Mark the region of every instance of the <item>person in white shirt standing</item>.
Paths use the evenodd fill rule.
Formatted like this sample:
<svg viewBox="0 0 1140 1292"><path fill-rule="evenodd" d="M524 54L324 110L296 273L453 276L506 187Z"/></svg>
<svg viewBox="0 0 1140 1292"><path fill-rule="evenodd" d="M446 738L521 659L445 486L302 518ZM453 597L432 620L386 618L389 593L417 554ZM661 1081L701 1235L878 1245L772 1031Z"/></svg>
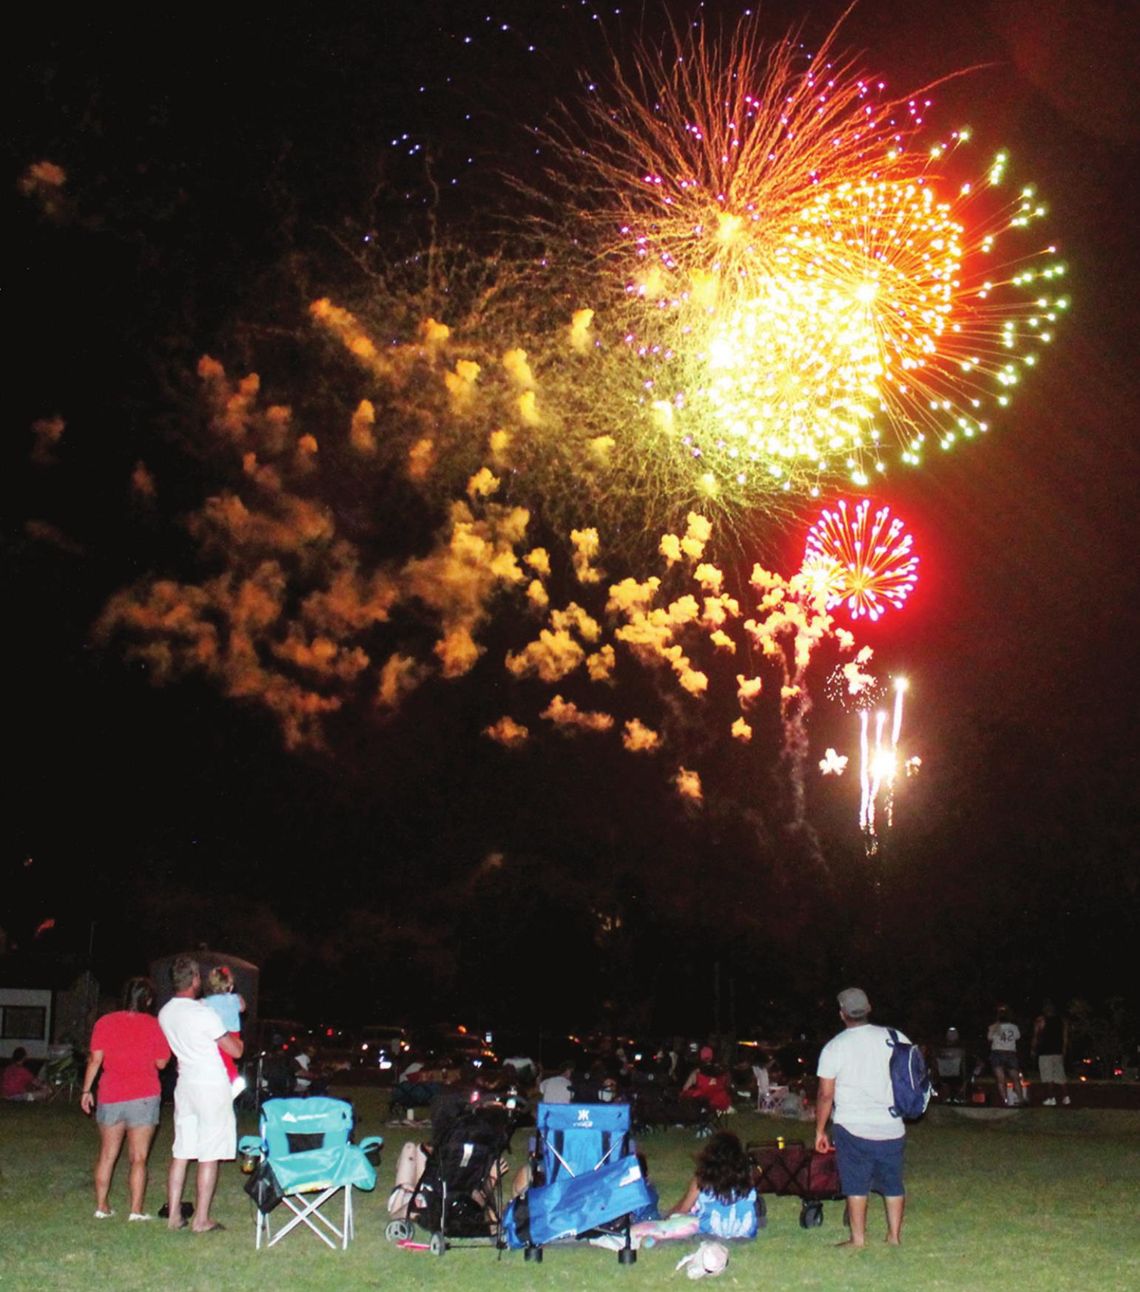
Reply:
<svg viewBox="0 0 1140 1292"><path fill-rule="evenodd" d="M202 1233L224 1228L209 1216L216 1187L219 1162L233 1160L236 1155L236 1126L231 1085L222 1060L221 1050L237 1060L244 1050L241 1038L228 1032L217 1014L200 1000L201 978L198 962L189 956L178 956L170 969L174 994L158 1014L158 1021L178 1062L178 1077L175 1092L174 1137L173 1154L168 1177L168 1224L173 1230L187 1226L182 1216L182 1199L189 1161L196 1160L195 1207L191 1223L192 1232Z"/></svg>
<svg viewBox="0 0 1140 1292"><path fill-rule="evenodd" d="M894 1102L890 1070L891 1047L888 1029L868 1023L871 1005L862 988L848 988L837 995L844 1029L823 1047L818 1064L819 1087L816 1112L816 1148L820 1153L835 1150L842 1189L847 1199L850 1238L840 1246L865 1247L868 1195L873 1191L883 1195L886 1213L888 1245L900 1245L905 1205L903 1178L904 1122L890 1112ZM830 1137L826 1126L834 1109L834 1123ZM900 1040L909 1040L895 1029Z"/></svg>

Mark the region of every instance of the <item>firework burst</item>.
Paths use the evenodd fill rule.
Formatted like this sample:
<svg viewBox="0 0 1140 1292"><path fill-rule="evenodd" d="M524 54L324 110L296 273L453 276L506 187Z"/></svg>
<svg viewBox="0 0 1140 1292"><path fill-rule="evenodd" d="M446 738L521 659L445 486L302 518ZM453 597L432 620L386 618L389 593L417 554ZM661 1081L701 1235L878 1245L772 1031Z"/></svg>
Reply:
<svg viewBox="0 0 1140 1292"><path fill-rule="evenodd" d="M918 557L912 554L913 540L899 517L892 518L889 507L883 506L872 512L869 500L861 500L850 515L846 500L841 499L834 510L826 509L809 531L806 542L804 573L826 593L828 610L844 606L853 619L866 617L875 622L888 607L900 608L917 581Z"/></svg>
<svg viewBox="0 0 1140 1292"><path fill-rule="evenodd" d="M591 101L593 139L585 155L576 143L577 215L573 237L597 250L599 322L635 361L642 451L687 460L690 488L730 507L784 491L818 490L820 481L847 477L862 486L893 457L917 464L931 441L944 448L981 433L1050 339L1068 301L1055 290L1063 269L1050 248L1025 245L1025 231L1045 213L1031 188L1003 197L1008 158L1001 153L980 177L967 178L957 154L970 132L924 147L919 142L929 98L887 98L881 84L835 50L836 30L810 58L792 37L765 48L753 19L720 43L701 26L677 32L664 52L642 50L631 73L615 61L611 93Z"/></svg>

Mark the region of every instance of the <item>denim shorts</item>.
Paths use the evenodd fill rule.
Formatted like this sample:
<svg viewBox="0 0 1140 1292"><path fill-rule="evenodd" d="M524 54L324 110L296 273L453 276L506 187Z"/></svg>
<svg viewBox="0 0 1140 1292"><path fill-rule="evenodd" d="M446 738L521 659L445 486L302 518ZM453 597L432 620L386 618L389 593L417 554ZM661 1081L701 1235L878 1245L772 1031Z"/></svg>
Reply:
<svg viewBox="0 0 1140 1292"><path fill-rule="evenodd" d="M853 1135L842 1126L834 1125L832 1132L842 1190L846 1196L863 1197L874 1191L885 1197L898 1197L906 1195L902 1175L905 1136L886 1140L871 1140Z"/></svg>
<svg viewBox="0 0 1140 1292"><path fill-rule="evenodd" d="M159 1122L160 1106L160 1096L154 1096L97 1105L95 1119L98 1125L110 1127L122 1124L129 1129L147 1126L157 1126Z"/></svg>
<svg viewBox="0 0 1140 1292"><path fill-rule="evenodd" d="M994 1069L998 1068L1007 1073L1020 1073L1021 1069L1017 1053L1004 1051L991 1051L989 1058L990 1066Z"/></svg>

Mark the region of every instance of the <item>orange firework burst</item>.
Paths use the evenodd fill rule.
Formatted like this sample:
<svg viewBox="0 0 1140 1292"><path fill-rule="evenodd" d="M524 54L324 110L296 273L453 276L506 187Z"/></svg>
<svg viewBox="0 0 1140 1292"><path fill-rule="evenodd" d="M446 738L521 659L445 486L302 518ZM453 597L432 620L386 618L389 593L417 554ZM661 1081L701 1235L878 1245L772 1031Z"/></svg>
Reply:
<svg viewBox="0 0 1140 1292"><path fill-rule="evenodd" d="M899 609L917 582L918 559L912 552L913 540L900 519L891 517L889 507L884 506L871 513L869 499L860 500L850 517L846 501L841 499L835 510L825 509L817 523L810 528L806 543L804 572L826 592L828 610L844 604L852 617L877 620L889 605Z"/></svg>
<svg viewBox="0 0 1140 1292"><path fill-rule="evenodd" d="M834 29L812 58L791 37L765 48L751 19L722 45L699 27L674 32L666 53L642 50L631 74L615 60L612 93L590 103L594 133L578 213L621 295L598 318L618 320L625 344L642 365L641 403L656 450L690 459L693 482L712 497L743 502L760 491L816 487L819 479L846 475L861 486L895 454L917 464L929 440L945 448L987 430L990 408L1007 404L1011 389L1038 359L1068 301L1054 291L1064 267L1052 260L1054 250L1012 245L1044 211L1031 189L995 201L1008 161L1000 153L979 182L955 177L967 130L925 149L917 146L928 98L885 98L882 83L859 73L852 59L834 54Z"/></svg>

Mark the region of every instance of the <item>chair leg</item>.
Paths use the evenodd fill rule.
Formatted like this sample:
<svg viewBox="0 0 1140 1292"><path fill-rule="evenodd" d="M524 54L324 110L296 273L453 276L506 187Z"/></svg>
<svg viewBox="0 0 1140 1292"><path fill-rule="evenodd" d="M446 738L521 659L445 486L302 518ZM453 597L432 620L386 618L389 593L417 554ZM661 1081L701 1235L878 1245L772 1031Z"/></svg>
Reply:
<svg viewBox="0 0 1140 1292"><path fill-rule="evenodd" d="M260 1249L264 1237L266 1247L272 1247L300 1225L305 1225L330 1248L346 1250L355 1235L355 1220L351 1184L327 1189L319 1195L286 1195L281 1201L293 1214L275 1233L271 1233L269 1216L257 1212L256 1247ZM343 1189L344 1195L342 1224L338 1227L320 1208L326 1203L335 1206L332 1200L339 1187Z"/></svg>

